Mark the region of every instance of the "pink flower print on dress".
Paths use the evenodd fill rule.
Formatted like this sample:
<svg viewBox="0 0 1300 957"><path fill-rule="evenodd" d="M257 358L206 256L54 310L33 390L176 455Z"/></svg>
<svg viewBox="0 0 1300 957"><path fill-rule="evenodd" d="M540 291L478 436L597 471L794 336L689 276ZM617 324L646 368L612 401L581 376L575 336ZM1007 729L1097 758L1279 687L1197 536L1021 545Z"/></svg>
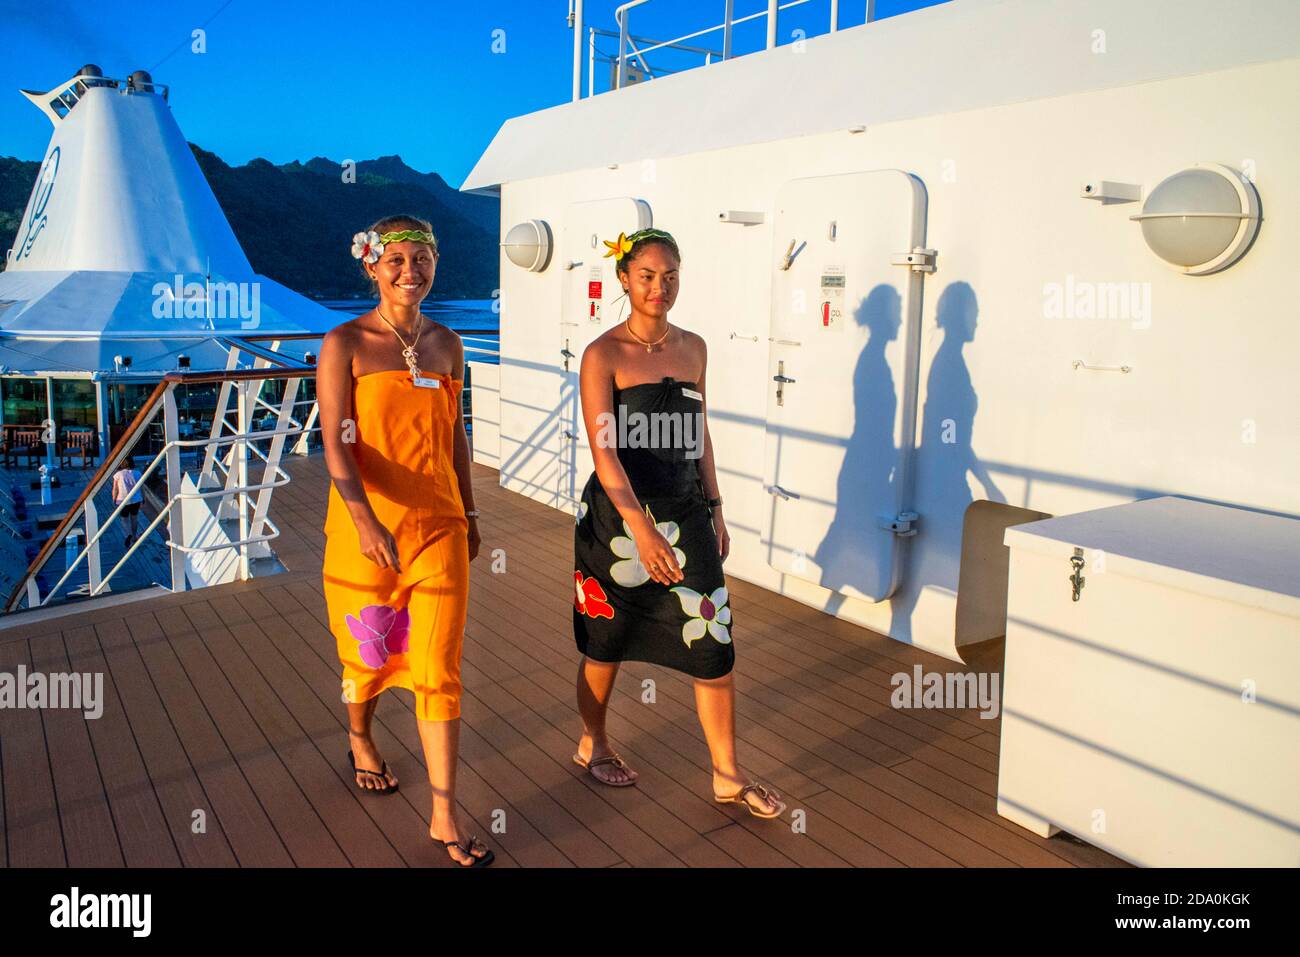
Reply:
<svg viewBox="0 0 1300 957"><path fill-rule="evenodd" d="M359 654L364 663L375 669L382 667L390 655L405 653L408 649L410 625L409 611L405 607L398 611L386 605L379 604L366 606L361 610L359 618L351 615L346 615L346 623L353 637L360 641Z"/></svg>

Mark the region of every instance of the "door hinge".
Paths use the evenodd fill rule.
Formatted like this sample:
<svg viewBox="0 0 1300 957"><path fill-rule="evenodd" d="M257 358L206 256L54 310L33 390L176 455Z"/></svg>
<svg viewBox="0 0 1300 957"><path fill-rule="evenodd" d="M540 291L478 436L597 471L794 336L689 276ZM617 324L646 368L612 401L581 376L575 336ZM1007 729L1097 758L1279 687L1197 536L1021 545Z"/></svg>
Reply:
<svg viewBox="0 0 1300 957"><path fill-rule="evenodd" d="M892 532L899 537L910 537L916 535L918 530L915 526L920 516L914 512L901 512L895 517L882 516L878 521L879 527Z"/></svg>
<svg viewBox="0 0 1300 957"><path fill-rule="evenodd" d="M919 272L935 272L936 266L937 250L915 246L911 252L896 254L891 259L891 264L906 266L912 271Z"/></svg>

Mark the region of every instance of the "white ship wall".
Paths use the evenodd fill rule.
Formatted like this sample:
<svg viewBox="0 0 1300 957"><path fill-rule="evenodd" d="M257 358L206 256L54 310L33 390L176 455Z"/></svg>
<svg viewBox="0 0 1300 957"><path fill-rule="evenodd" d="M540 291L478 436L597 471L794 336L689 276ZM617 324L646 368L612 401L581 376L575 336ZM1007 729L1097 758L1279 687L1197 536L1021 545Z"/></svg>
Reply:
<svg viewBox="0 0 1300 957"><path fill-rule="evenodd" d="M1111 89L874 125L861 134L842 131L505 182L501 188L503 230L528 219L547 220L561 243L569 203L621 195L643 199L682 248L681 292L670 319L707 339L710 424L732 546L726 572L909 643L956 659L955 613L963 513L972 501L987 499L1058 515L1169 493L1300 516L1300 326L1293 258L1300 247L1299 131L1294 121L1294 91L1300 88L1300 61L1288 59ZM771 278L774 267L773 200L781 184L793 178L887 168L914 173L928 189L928 246L938 250L937 271L925 279L914 509L921 517L899 592L878 604L845 597L771 569L760 537L771 502L762 482ZM546 272L529 273L502 259L500 425L502 485L558 507L556 418L563 246ZM1142 184L1144 197L1164 177L1199 161L1249 169L1263 202L1264 225L1245 258L1219 275L1184 277L1150 253L1132 216L1141 204L1107 205L1079 198L1081 183L1099 179ZM1045 284L1149 283L1150 317L1071 319L1046 317ZM945 347L937 309L946 290L973 295L978 322L970 342ZM765 210L766 223L751 227L716 222L720 210ZM1131 374L1074 370L1076 358L1098 366L1132 366ZM647 115L640 119L673 138L671 115ZM945 420L970 439L949 444L937 440ZM837 414L852 414L852 399Z"/></svg>

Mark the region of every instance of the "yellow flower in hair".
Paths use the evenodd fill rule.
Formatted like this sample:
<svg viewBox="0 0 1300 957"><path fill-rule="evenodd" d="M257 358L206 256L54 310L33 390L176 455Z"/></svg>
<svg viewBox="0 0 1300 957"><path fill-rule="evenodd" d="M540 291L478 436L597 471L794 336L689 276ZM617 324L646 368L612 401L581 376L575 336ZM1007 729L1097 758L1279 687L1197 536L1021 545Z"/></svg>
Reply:
<svg viewBox="0 0 1300 957"><path fill-rule="evenodd" d="M633 244L621 231L617 240L613 242L609 241L603 241L608 250L602 258L607 258L612 256L618 261L625 255L631 251Z"/></svg>

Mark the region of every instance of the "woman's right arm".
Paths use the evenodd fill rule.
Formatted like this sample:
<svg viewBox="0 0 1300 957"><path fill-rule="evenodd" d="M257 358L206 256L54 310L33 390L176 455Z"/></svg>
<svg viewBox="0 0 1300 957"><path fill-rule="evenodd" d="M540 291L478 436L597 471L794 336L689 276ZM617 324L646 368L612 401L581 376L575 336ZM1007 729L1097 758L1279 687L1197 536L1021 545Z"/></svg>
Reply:
<svg viewBox="0 0 1300 957"><path fill-rule="evenodd" d="M616 433L617 422L612 393L613 371L599 347L594 344L584 351L580 366L580 391L582 412L597 478L611 501L630 529L638 548L642 563L651 577L665 585L672 585L684 578L670 543L650 521L636 496L617 454L617 442L602 442L602 434ZM656 563L664 570L655 570Z"/></svg>
<svg viewBox="0 0 1300 957"><path fill-rule="evenodd" d="M353 448L357 438L357 429L352 406L352 349L345 333L336 327L323 338L317 365L317 405L328 472L357 529L362 554L379 565L400 571L395 542L390 531L379 522L366 494Z"/></svg>

